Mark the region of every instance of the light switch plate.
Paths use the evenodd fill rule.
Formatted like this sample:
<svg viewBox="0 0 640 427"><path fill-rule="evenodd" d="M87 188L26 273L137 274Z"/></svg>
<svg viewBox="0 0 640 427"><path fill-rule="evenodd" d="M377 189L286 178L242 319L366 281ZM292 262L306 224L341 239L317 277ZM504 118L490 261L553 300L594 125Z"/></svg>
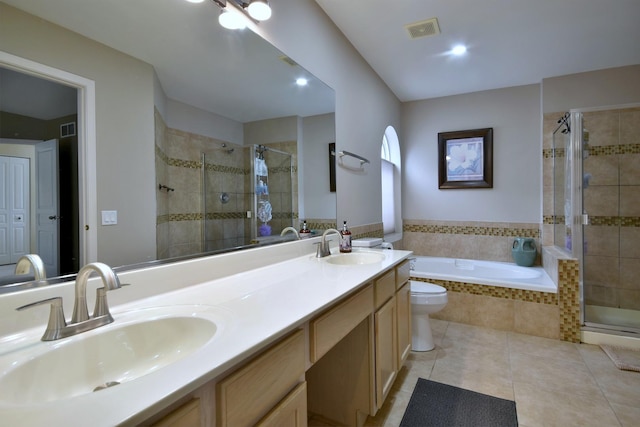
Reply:
<svg viewBox="0 0 640 427"><path fill-rule="evenodd" d="M102 225L116 225L117 223L117 211L101 211L102 217Z"/></svg>

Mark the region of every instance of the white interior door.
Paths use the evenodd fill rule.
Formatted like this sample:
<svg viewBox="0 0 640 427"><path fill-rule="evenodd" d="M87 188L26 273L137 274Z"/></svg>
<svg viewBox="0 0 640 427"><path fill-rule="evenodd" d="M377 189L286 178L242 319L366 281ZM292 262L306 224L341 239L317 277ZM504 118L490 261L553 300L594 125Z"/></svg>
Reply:
<svg viewBox="0 0 640 427"><path fill-rule="evenodd" d="M48 277L57 276L59 269L58 251L59 221L58 192L58 141L54 139L36 145L36 176L37 184L36 207L36 225L38 252L44 264Z"/></svg>
<svg viewBox="0 0 640 427"><path fill-rule="evenodd" d="M29 219L30 193L29 170L30 166L28 158L0 156L0 265L16 263L21 256L29 253L29 242L30 236Z"/></svg>

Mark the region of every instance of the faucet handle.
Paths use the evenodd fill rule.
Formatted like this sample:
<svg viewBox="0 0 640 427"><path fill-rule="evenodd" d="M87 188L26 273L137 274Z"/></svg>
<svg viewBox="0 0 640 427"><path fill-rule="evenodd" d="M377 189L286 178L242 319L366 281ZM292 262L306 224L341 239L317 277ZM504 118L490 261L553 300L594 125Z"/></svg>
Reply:
<svg viewBox="0 0 640 427"><path fill-rule="evenodd" d="M96 289L96 298L93 315L93 318L104 316L108 316L113 322L113 319L110 313L107 298L107 290L104 286ZM126 286L130 286L130 284L126 284L120 283L120 288Z"/></svg>
<svg viewBox="0 0 640 427"><path fill-rule="evenodd" d="M51 306L48 323L45 331L41 339L43 341L52 341L61 338L60 334L63 328L67 326L63 310L62 301L62 297L55 297L43 300L24 305L20 307L16 308L16 310L20 311L46 304L50 304Z"/></svg>

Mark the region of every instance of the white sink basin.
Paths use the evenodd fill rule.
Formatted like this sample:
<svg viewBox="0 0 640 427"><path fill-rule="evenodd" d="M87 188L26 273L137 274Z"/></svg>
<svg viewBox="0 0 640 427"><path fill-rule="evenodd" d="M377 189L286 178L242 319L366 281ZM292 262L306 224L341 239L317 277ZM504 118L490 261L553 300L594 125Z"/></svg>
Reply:
<svg viewBox="0 0 640 427"><path fill-rule="evenodd" d="M385 256L382 254L374 252L353 252L351 253L343 253L330 256L326 258L326 262L333 264L340 265L360 265L371 264L375 263L380 262L385 259Z"/></svg>
<svg viewBox="0 0 640 427"><path fill-rule="evenodd" d="M79 396L134 380L151 373L186 357L206 345L221 330L216 322L198 312L201 306L195 306L199 308L190 310L183 307L182 312L162 315L142 310L145 316L136 316L119 324L117 314L114 323L97 329L62 340L35 344L36 350L30 348L8 359L3 357L3 361L0 365L0 402L19 404L44 403Z"/></svg>

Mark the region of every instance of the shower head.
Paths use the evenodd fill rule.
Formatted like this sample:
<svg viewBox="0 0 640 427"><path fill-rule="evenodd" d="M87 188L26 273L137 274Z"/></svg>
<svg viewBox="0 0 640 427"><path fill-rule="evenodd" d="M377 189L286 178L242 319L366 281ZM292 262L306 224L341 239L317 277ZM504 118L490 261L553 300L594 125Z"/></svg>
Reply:
<svg viewBox="0 0 640 427"><path fill-rule="evenodd" d="M227 144L225 143L221 143L221 146L227 154L229 154L233 153L235 149L233 148L228 148L227 150Z"/></svg>

